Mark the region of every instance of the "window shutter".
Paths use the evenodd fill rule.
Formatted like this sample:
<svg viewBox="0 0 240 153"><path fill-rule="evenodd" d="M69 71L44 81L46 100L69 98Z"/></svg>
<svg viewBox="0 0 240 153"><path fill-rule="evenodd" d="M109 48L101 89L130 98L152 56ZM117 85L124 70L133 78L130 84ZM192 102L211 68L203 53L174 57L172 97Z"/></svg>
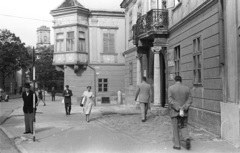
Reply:
<svg viewBox="0 0 240 153"><path fill-rule="evenodd" d="M103 36L103 53L109 52L108 51L108 33L104 33Z"/></svg>
<svg viewBox="0 0 240 153"><path fill-rule="evenodd" d="M115 37L114 33L110 33L109 36L109 52L114 53L115 51Z"/></svg>

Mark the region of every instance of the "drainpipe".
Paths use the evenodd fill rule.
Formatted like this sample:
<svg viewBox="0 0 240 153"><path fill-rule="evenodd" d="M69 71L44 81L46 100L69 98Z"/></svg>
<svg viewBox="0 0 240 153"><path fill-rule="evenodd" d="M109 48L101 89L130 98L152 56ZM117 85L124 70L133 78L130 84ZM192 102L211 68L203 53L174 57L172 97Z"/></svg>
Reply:
<svg viewBox="0 0 240 153"><path fill-rule="evenodd" d="M96 90L96 69L90 65L87 66L92 69L94 73L94 93L95 97L94 102L94 106L96 106L96 97L97 97L96 93L97 95Z"/></svg>

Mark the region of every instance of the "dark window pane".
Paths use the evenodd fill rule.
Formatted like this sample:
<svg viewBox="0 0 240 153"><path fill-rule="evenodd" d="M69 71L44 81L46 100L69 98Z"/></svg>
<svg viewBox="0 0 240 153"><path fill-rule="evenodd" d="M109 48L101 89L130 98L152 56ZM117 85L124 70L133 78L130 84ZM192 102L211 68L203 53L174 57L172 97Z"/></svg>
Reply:
<svg viewBox="0 0 240 153"><path fill-rule="evenodd" d="M104 88L104 92L107 92L107 88Z"/></svg>
<svg viewBox="0 0 240 153"><path fill-rule="evenodd" d="M104 82L108 82L107 79L104 79Z"/></svg>
<svg viewBox="0 0 240 153"><path fill-rule="evenodd" d="M98 82L102 82L102 79L98 79Z"/></svg>

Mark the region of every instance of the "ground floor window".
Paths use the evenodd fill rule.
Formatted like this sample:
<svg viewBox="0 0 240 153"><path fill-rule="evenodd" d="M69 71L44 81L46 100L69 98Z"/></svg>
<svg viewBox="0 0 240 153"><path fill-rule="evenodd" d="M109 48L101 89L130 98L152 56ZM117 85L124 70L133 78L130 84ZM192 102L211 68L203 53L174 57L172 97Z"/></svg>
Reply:
<svg viewBox="0 0 240 153"><path fill-rule="evenodd" d="M106 78L99 78L98 81L98 92L108 92L108 79Z"/></svg>

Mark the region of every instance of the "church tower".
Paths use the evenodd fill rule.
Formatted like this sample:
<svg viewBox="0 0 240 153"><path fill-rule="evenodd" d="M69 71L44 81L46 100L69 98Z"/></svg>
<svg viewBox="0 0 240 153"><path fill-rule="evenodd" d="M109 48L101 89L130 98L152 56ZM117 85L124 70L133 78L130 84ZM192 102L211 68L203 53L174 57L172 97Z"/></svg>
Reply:
<svg viewBox="0 0 240 153"><path fill-rule="evenodd" d="M45 26L41 26L41 27L37 29L37 48L42 47L46 46L44 47L46 47L50 46L50 28Z"/></svg>

